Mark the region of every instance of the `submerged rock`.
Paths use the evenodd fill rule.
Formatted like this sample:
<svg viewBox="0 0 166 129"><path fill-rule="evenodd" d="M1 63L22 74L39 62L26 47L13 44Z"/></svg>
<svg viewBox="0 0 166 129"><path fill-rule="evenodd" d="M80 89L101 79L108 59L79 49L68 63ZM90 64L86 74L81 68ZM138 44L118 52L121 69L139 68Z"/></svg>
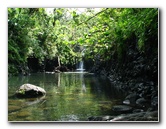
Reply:
<svg viewBox="0 0 166 129"><path fill-rule="evenodd" d="M46 92L43 88L30 84L24 84L21 86L20 87L16 92L15 94L17 97L26 98L30 98L42 96L46 94Z"/></svg>
<svg viewBox="0 0 166 129"><path fill-rule="evenodd" d="M113 111L121 113L130 112L132 111L132 107L125 105L116 105L112 107L112 109Z"/></svg>
<svg viewBox="0 0 166 129"><path fill-rule="evenodd" d="M108 121L114 118L114 116L92 116L88 118L88 121Z"/></svg>
<svg viewBox="0 0 166 129"><path fill-rule="evenodd" d="M157 123L158 119L158 111L154 111L152 112L143 112L128 114L122 114L118 116L117 116L109 121L156 121Z"/></svg>
<svg viewBox="0 0 166 129"><path fill-rule="evenodd" d="M36 98L32 98L26 99L25 105L28 106L40 103L42 104L43 103L46 101L45 96L44 94L44 96Z"/></svg>
<svg viewBox="0 0 166 129"><path fill-rule="evenodd" d="M88 118L88 121L112 121L110 122L119 121L151 121L158 122L158 111L147 112L141 111L139 112L132 113L126 114L122 114L115 116L92 116Z"/></svg>

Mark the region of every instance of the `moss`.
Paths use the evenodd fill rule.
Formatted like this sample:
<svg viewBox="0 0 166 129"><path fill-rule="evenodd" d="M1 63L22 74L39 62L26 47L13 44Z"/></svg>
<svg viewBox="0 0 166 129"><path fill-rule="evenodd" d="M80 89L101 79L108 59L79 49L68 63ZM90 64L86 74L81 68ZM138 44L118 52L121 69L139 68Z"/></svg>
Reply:
<svg viewBox="0 0 166 129"><path fill-rule="evenodd" d="M30 116L32 114L30 112L24 111L19 111L21 112L17 113L17 116L20 117L25 117L23 118Z"/></svg>
<svg viewBox="0 0 166 129"><path fill-rule="evenodd" d="M16 106L12 105L8 107L8 111L9 113L12 112L17 111L21 109L20 106Z"/></svg>
<svg viewBox="0 0 166 129"><path fill-rule="evenodd" d="M21 89L17 92L20 94L25 95L25 90L23 89Z"/></svg>

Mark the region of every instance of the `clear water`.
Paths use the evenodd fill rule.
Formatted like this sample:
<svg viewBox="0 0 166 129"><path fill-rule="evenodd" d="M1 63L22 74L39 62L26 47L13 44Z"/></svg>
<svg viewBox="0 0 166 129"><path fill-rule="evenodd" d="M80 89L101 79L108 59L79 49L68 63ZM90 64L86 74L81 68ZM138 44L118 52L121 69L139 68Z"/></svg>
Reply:
<svg viewBox="0 0 166 129"><path fill-rule="evenodd" d="M68 72L70 73L60 73L50 74L42 73L32 74L29 76L8 77L8 121L39 121L37 122L46 121L87 121L88 117L95 116L112 115L114 114L111 109L113 105L120 103L123 99L124 95L120 90L111 85L110 81L105 78L99 77L94 76L93 74L76 72L77 73ZM33 84L41 87L45 89L47 93L46 96L40 97L42 98L37 98L19 99L13 96L15 92L21 85L27 83Z"/></svg>

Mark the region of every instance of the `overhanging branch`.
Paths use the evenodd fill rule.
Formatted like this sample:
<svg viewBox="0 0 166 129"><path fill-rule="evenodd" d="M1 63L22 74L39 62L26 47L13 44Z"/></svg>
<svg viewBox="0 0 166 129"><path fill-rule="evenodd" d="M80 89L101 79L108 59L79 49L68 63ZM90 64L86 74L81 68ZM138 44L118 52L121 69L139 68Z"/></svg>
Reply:
<svg viewBox="0 0 166 129"><path fill-rule="evenodd" d="M78 24L77 26L81 25L82 24L87 23L87 22L95 17L103 12L104 12L109 8L105 8L107 9L101 11L97 13L93 16L89 18L85 21Z"/></svg>

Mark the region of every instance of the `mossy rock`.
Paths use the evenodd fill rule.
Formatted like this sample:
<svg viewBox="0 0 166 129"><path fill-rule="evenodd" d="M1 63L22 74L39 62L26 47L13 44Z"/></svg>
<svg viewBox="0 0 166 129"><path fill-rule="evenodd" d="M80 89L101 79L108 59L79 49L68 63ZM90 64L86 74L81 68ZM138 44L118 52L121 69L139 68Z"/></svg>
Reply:
<svg viewBox="0 0 166 129"><path fill-rule="evenodd" d="M42 96L46 94L46 92L43 88L30 84L24 84L21 86L20 87L16 92L15 95L20 98L30 98Z"/></svg>

